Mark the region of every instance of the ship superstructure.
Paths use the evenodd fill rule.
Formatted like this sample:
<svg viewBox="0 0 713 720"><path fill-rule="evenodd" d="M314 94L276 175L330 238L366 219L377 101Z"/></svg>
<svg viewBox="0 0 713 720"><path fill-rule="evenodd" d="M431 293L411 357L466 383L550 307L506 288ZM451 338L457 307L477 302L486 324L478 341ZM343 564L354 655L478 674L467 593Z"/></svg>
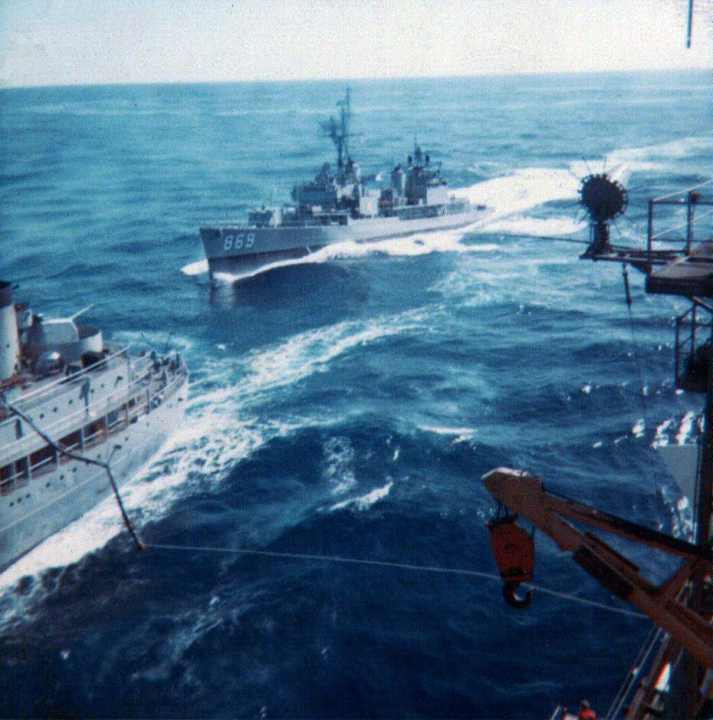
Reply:
<svg viewBox="0 0 713 720"><path fill-rule="evenodd" d="M549 536L608 591L644 613L654 623L650 633L603 718L607 720L713 720L713 179L648 201L647 233L643 247L611 242L610 223L627 208L628 194L618 181L603 172L585 177L580 188L581 200L590 217L590 239L582 259L622 263L626 303L632 308L627 269L628 265L644 273L646 293L686 297L691 307L675 319L674 368L676 389L704 395L705 401L698 444L657 448L692 512L693 529L689 538L678 538L549 491L543 480L519 469L497 468L484 475L485 486L498 503L498 516L488 523L493 549L503 582L503 597L513 607L526 608L532 600L532 587L525 596L518 595L518 586L533 579L535 545L533 536L516 523L519 515ZM655 551L679 559L678 567L663 583L650 582L645 571L614 548L608 540L584 529L581 525L624 538L647 549L655 559ZM686 47L691 45L695 0L688 0ZM564 706L558 706L549 720L577 720ZM587 703L583 703L578 717L596 717Z"/></svg>
<svg viewBox="0 0 713 720"><path fill-rule="evenodd" d="M151 458L183 418L189 375L183 359L176 353L160 356L156 352L131 355L128 347L105 345L100 328L77 322L80 312L68 318L46 319L23 304L13 303L11 283L0 281L0 572L43 540L66 526L112 492L112 484L102 464L109 467L118 485L130 479L133 473Z"/></svg>
<svg viewBox="0 0 713 720"><path fill-rule="evenodd" d="M473 205L466 199L453 196L438 164L414 142L413 153L391 170L389 186L378 189L370 187L371 178L364 176L358 162L353 159L349 149L351 113L351 97L348 89L345 98L339 102L339 121L332 117L321 126L336 148L336 167L325 162L312 180L295 186L291 192L293 203L279 207L262 207L249 212L247 223L221 224L202 227L200 232L210 272L248 272L282 259L299 258L329 244L347 241L367 241L401 236L421 232L462 227L483 221L493 213L483 205Z"/></svg>
<svg viewBox="0 0 713 720"><path fill-rule="evenodd" d="M532 595L518 596L518 585L531 581L535 550L531 536L515 523L519 515L549 536L585 570L614 595L630 603L650 618L655 627L605 717L641 720L694 718L701 720L713 719L713 303L713 223L713 180L649 201L646 244L639 247L612 244L608 223L626 208L626 191L604 173L587 177L582 183L581 198L591 217L590 243L582 258L597 261L615 261L645 272L647 293L675 295L690 300L690 308L675 321L675 387L704 395L703 430L697 445L662 448L665 461L692 510L694 530L691 538L678 538L548 491L543 480L518 469L498 468L484 475L485 486L506 512L489 524L507 602L515 607L527 607ZM602 530L680 560L677 568L662 584L651 583L646 573L599 536L580 529L580 525ZM626 271L624 275L627 303L631 302Z"/></svg>

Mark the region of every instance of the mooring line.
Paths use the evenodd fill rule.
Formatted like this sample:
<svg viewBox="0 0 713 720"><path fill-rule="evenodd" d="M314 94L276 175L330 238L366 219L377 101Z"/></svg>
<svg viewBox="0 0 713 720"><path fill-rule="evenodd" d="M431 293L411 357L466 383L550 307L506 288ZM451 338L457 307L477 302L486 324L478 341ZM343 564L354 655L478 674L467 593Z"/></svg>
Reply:
<svg viewBox="0 0 713 720"><path fill-rule="evenodd" d="M280 559L289 559L358 565L463 576L502 582L502 578L497 574L462 568L454 568L361 558L303 553L236 548L149 543L145 543L144 548L151 549L184 552L201 552L258 556ZM647 620L646 615L633 611L558 591L537 584L529 583L522 583L523 587L539 591L544 594L615 613Z"/></svg>

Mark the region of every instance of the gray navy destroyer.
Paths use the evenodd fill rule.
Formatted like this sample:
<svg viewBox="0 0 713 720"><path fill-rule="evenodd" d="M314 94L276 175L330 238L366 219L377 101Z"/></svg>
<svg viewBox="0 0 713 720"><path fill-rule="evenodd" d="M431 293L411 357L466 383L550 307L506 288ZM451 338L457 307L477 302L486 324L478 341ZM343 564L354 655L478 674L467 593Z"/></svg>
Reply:
<svg viewBox="0 0 713 720"><path fill-rule="evenodd" d="M303 257L327 245L348 241L370 241L409 235L419 232L458 228L481 222L494 212L483 205L473 205L466 199L452 196L446 181L441 175L440 163L435 163L417 144L405 163L396 165L391 172L389 188L368 188L369 178L363 177L359 165L351 156L349 148L351 109L349 89L345 99L339 102L339 121L332 117L321 126L337 148L336 169L326 162L312 181L295 186L292 191L293 204L280 207L263 207L249 212L248 222L201 227L200 232L211 277L217 272L238 272L248 274L277 261Z"/></svg>
<svg viewBox="0 0 713 720"><path fill-rule="evenodd" d="M178 353L159 356L156 352L131 355L126 347L105 345L100 328L76 322L80 312L69 318L45 319L31 311L27 305L13 303L11 283L0 282L0 572L55 532L75 520L112 492L112 483L121 484L154 455L183 417L188 384L188 371Z"/></svg>

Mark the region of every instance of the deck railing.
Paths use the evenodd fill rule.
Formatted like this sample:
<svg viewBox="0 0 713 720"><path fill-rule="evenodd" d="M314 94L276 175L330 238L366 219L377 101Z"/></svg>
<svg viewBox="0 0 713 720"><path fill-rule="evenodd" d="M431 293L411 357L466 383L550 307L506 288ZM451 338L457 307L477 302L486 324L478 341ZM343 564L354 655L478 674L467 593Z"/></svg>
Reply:
<svg viewBox="0 0 713 720"><path fill-rule="evenodd" d="M162 382L154 369L154 359L147 358L146 369L142 368L139 374L131 378L130 386L118 397L113 393L90 405L94 418L89 425L85 425L88 421L87 408L82 408L42 429L57 440L61 440L55 431L61 425L67 425L67 418L77 418L70 436L80 432L80 441L63 446L65 450L81 452L89 448L97 447L116 434L123 431L140 417L150 413L157 398L174 393L186 378L185 366L179 366ZM8 495L15 489L27 484L32 478L52 470L57 464L66 462L66 456L55 453L32 464L29 460L30 454L39 451L42 447L24 447L32 437L39 441L33 430L30 436L19 438L5 447L5 457L14 459L3 470L10 468L10 474L0 476L0 495ZM86 429L91 426L96 428L87 434ZM108 417L117 414L110 422Z"/></svg>
<svg viewBox="0 0 713 720"><path fill-rule="evenodd" d="M675 342L674 346L675 378L677 387L696 392L705 392L708 385L709 366L713 358L713 349L710 345L713 331L713 306L697 298L693 298L691 308L676 318L675 323Z"/></svg>
<svg viewBox="0 0 713 720"><path fill-rule="evenodd" d="M76 381L85 377L89 374L105 367L112 361L122 358L129 364L129 359L128 352L130 347L128 345L108 355L96 363L77 372L70 375L64 375L49 383L42 385L42 387L30 391L22 395L13 402L18 406L26 404L30 401L35 402L49 396L53 392L61 385Z"/></svg>
<svg viewBox="0 0 713 720"><path fill-rule="evenodd" d="M691 255L694 249L694 242L713 241L713 179L697 185L652 199L648 201L646 253L649 263L654 263L657 254L662 251L671 252L682 257ZM668 208L668 212L664 218L657 212L657 208ZM709 210L699 211L703 207L709 207ZM664 222L670 223L661 229Z"/></svg>

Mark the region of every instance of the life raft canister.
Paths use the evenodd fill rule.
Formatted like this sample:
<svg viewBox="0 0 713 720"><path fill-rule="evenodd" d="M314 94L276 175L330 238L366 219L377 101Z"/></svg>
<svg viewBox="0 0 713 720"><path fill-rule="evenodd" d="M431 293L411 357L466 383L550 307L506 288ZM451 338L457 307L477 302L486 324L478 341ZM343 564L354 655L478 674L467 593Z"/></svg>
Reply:
<svg viewBox="0 0 713 720"><path fill-rule="evenodd" d="M501 518L492 520L487 524L490 533L492 550L500 574L504 581L503 592L504 599L512 606L518 608L524 608L530 605L533 593L529 590L524 597L518 597L515 593L520 583L533 580L534 560L534 540L531 534L517 525L515 515L507 515Z"/></svg>

